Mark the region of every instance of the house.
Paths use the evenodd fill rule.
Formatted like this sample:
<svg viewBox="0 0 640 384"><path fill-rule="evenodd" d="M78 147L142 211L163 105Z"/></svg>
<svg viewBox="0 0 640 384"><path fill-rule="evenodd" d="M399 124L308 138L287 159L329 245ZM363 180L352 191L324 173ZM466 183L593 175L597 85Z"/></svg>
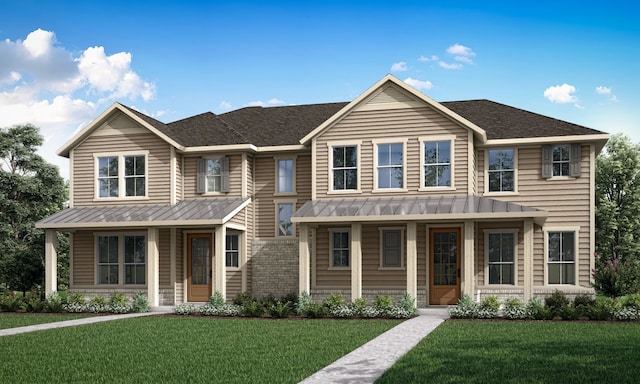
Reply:
<svg viewBox="0 0 640 384"><path fill-rule="evenodd" d="M230 300L244 290L260 295L308 291L316 300L336 291L351 299L386 294L396 298L407 292L417 299L418 306L452 304L464 293L481 300L486 294L527 299L561 289L567 294L590 293L590 272L594 265L594 161L609 137L606 133L487 100L437 102L388 74L352 102L263 108L249 107L217 115L206 113L165 124L117 102L69 140L57 153L70 159L70 207L36 223L46 230L46 292L56 291L56 230L70 233L70 290L88 295L145 292L153 306L205 301L217 290Z"/></svg>

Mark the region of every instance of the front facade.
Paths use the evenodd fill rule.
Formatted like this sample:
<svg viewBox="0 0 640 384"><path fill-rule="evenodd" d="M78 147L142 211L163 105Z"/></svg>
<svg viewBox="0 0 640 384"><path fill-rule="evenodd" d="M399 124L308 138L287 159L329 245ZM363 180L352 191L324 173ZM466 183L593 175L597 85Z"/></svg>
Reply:
<svg viewBox="0 0 640 384"><path fill-rule="evenodd" d="M490 294L525 299L560 289L569 294L590 292L590 271L594 264L594 160L608 139L608 134L485 100L437 103L389 74L351 102L268 108L249 107L219 115L208 113L165 124L117 103L61 147L59 154L70 158L70 207L39 222L36 226L47 229L47 291L56 290L55 231L70 232L70 290L90 296L118 291L130 294L145 290L153 306L206 301L217 290L231 300L238 292L249 291L258 296L307 290L316 300L336 291L351 299L387 294L398 299L405 291L417 298L418 306L453 304L464 293L478 299Z"/></svg>

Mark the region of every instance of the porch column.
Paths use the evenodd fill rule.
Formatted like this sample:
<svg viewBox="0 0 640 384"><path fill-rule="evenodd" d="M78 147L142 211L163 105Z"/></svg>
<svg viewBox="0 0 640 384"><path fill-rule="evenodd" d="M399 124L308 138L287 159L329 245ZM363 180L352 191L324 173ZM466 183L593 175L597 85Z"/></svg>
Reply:
<svg viewBox="0 0 640 384"><path fill-rule="evenodd" d="M362 253L361 248L362 224L358 223L353 223L351 226L351 288L351 299L352 301L358 298L362 297Z"/></svg>
<svg viewBox="0 0 640 384"><path fill-rule="evenodd" d="M532 298L533 294L533 258L534 236L534 224L532 219L525 219L524 224L524 301L527 302Z"/></svg>
<svg viewBox="0 0 640 384"><path fill-rule="evenodd" d="M309 240L309 229L308 224L300 224L299 227L299 294L306 293L310 294L310 263Z"/></svg>
<svg viewBox="0 0 640 384"><path fill-rule="evenodd" d="M407 279L407 292L411 297L415 299L417 305L417 226L415 222L407 223L407 263L406 267Z"/></svg>
<svg viewBox="0 0 640 384"><path fill-rule="evenodd" d="M149 305L152 307L158 307L159 305L159 228L149 228L147 236L147 293Z"/></svg>
<svg viewBox="0 0 640 384"><path fill-rule="evenodd" d="M56 249L57 245L57 232L54 230L46 230L45 235L45 288L46 296L57 290L57 253Z"/></svg>
<svg viewBox="0 0 640 384"><path fill-rule="evenodd" d="M474 285L473 272L475 256L474 241L475 243L474 222L472 221L465 221L464 226L464 244L463 259L462 266L463 264L462 283L462 294L466 294L472 297L474 296Z"/></svg>
<svg viewBox="0 0 640 384"><path fill-rule="evenodd" d="M215 268L214 292L220 292L223 298L227 299L226 292L226 226L222 225L215 229L215 249L214 262Z"/></svg>

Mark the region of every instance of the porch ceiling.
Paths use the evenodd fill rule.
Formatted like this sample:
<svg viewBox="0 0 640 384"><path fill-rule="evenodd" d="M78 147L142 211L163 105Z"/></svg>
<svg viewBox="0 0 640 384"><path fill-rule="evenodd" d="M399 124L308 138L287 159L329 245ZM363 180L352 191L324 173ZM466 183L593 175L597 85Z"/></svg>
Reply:
<svg viewBox="0 0 640 384"><path fill-rule="evenodd" d="M299 223L363 222L380 221L422 221L445 220L482 220L505 219L519 219L532 218L537 225L542 225L547 217L547 212L539 209L513 203L477 196L429 196L425 197L407 197L351 199L340 199L312 200L305 203L292 217L292 222Z"/></svg>
<svg viewBox="0 0 640 384"><path fill-rule="evenodd" d="M59 229L148 227L173 226L223 225L250 203L251 198L202 198L181 201L175 205L137 205L67 208L37 222L36 228Z"/></svg>

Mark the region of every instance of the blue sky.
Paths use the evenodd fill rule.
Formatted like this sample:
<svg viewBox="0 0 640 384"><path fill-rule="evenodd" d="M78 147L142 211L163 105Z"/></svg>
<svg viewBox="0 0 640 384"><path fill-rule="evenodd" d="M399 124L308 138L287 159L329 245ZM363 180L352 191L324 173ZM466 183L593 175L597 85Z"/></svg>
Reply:
<svg viewBox="0 0 640 384"><path fill-rule="evenodd" d="M0 0L0 127L29 122L39 126L47 141L40 152L67 177L67 164L54 153L79 127L80 129L117 100L166 122L208 111L219 113L249 105L275 106L352 100L389 72L438 101L489 99L611 133L623 132L640 143L640 6L626 0L566 2L461 1L451 2L411 1L284 1L276 2L62 1Z"/></svg>

